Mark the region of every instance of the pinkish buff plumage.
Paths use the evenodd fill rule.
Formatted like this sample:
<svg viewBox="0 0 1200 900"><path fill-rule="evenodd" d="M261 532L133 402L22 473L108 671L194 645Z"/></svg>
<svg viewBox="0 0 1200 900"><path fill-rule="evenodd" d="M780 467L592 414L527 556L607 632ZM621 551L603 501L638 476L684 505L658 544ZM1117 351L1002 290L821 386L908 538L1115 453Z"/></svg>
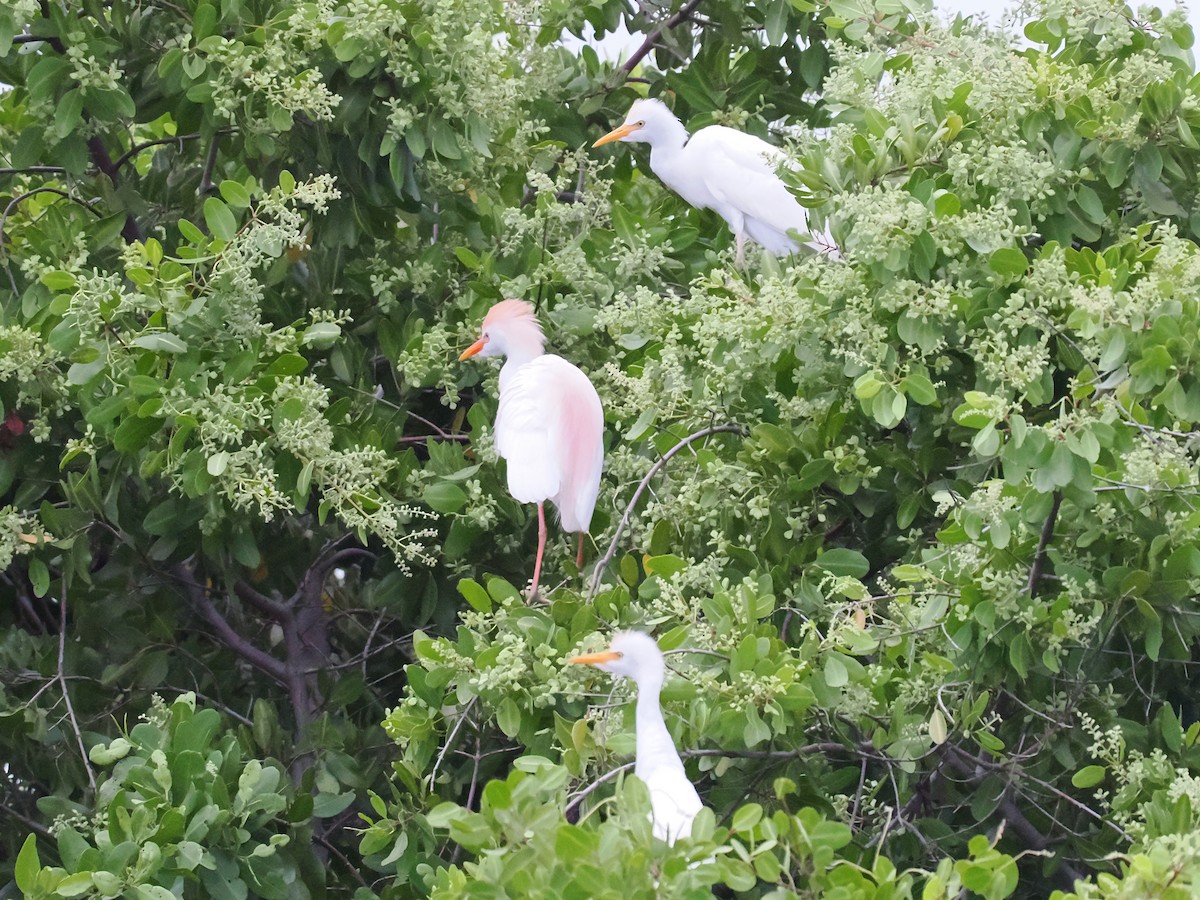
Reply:
<svg viewBox="0 0 1200 900"><path fill-rule="evenodd" d="M588 530L598 494L603 461L603 410L593 384L578 367L558 356L543 353L544 337L531 304L510 298L494 305L483 319L482 336L461 355L462 360L474 355L507 357L500 374L500 397L494 431L496 450L506 460L509 491L518 502L538 504L539 542L531 595L536 593L545 542L544 504L548 499L557 508L563 530L580 533L578 564L582 565L582 534Z"/></svg>

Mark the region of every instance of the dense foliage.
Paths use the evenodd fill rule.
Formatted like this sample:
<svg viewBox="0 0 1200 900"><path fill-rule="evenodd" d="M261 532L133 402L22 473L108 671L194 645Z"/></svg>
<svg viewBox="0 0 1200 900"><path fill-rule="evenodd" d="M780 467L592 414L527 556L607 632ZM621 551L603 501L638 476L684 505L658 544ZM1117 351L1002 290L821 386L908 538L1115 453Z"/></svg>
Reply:
<svg viewBox="0 0 1200 900"><path fill-rule="evenodd" d="M1200 726L1194 686L1200 592L1200 87L1184 17L1103 0L1030 0L1019 19L1025 38L935 16L918 0L720 0L635 4L614 0L177 0L14 0L0 17L0 331L0 881L29 897L650 896L1029 897L1192 897L1200 880ZM535 301L552 347L588 372L605 403L609 454L585 572L555 533L540 601L524 601L537 520L508 496L489 433L498 394L494 367L456 362L490 304L507 295ZM586 149L642 94L665 97L691 128L722 121L786 144L799 166L785 175L843 254L734 264L729 230L664 190L635 149ZM652 630L669 658L665 715L706 805L691 838L670 846L651 838L645 787L627 775L634 734L628 687L563 662L623 626ZM646 43L623 65L560 38L623 25Z"/></svg>

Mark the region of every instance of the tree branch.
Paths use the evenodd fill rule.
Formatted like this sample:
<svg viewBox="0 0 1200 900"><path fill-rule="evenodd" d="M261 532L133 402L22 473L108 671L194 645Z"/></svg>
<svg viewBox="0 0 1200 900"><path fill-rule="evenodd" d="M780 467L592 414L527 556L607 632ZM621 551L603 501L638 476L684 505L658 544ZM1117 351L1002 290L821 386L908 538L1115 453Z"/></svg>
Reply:
<svg viewBox="0 0 1200 900"><path fill-rule="evenodd" d="M15 168L9 167L0 168L0 176L4 176L24 174L65 174L67 171L65 167L57 166L48 166L36 165L38 166L19 167Z"/></svg>
<svg viewBox="0 0 1200 900"><path fill-rule="evenodd" d="M68 608L67 585L64 576L59 604L60 608L60 623L56 677L60 684L68 715L93 795L96 791L96 780L73 706L65 674L65 646L67 630Z"/></svg>
<svg viewBox="0 0 1200 900"><path fill-rule="evenodd" d="M606 553L596 564L586 601L591 602L598 590L601 577L614 557L621 537L627 526L638 501L652 479L674 455L698 439L719 433L735 433L744 437L748 433L744 427L736 423L727 423L702 429L686 437L670 449L651 468L639 484L626 508Z"/></svg>
<svg viewBox="0 0 1200 900"><path fill-rule="evenodd" d="M233 586L234 592L239 598L273 619L280 620L286 615L286 609L283 604L261 593L242 581L236 581Z"/></svg>
<svg viewBox="0 0 1200 900"><path fill-rule="evenodd" d="M1030 570L1027 586L1027 593L1032 599L1036 594L1038 584L1042 576L1045 563L1047 547L1052 539L1057 517L1063 498L1062 491L1055 491L1051 509L1043 526Z"/></svg>
<svg viewBox="0 0 1200 900"><path fill-rule="evenodd" d="M649 34L639 47L622 66L622 71L627 75L633 71L646 55L652 51L665 31L675 27L689 18L690 14L699 6L702 0L689 0L677 12Z"/></svg>
<svg viewBox="0 0 1200 900"><path fill-rule="evenodd" d="M288 684L288 667L280 660L256 647L235 630L214 605L203 587L196 581L193 573L182 565L175 565L169 571L170 575L183 586L193 607L200 616L213 627L222 642L248 662L284 685Z"/></svg>
<svg viewBox="0 0 1200 900"><path fill-rule="evenodd" d="M203 136L200 132L146 141L133 146L114 161L114 166L119 169L133 158L145 150L155 146L177 144L181 144L185 141L198 140ZM216 130L217 135L231 133L232 128L226 127Z"/></svg>
<svg viewBox="0 0 1200 900"><path fill-rule="evenodd" d="M4 247L5 225L10 214L20 203L39 193L51 193L81 205L98 217L102 216L88 201L78 198L63 190L47 186L43 186L31 190L19 195L9 202L0 216L0 248Z"/></svg>
<svg viewBox="0 0 1200 900"><path fill-rule="evenodd" d="M997 810L1003 818L1013 829L1027 846L1035 850L1045 850L1051 847L1051 841L1037 829L1013 800L1009 793L1010 781L998 801ZM970 758L952 744L945 744L946 753L943 758L956 773L972 784L977 784L983 780L967 763ZM1076 881L1084 879L1084 875L1060 854L1055 853L1060 865L1059 873L1067 883L1068 889Z"/></svg>
<svg viewBox="0 0 1200 900"><path fill-rule="evenodd" d="M759 759L784 759L808 754L837 752L854 753L858 751L836 742L820 742L789 750L767 751L704 749L685 750L679 753L681 758L713 757ZM629 762L616 767L602 775L586 787L572 795L564 811L567 815L588 796L601 786L634 767L635 762Z"/></svg>

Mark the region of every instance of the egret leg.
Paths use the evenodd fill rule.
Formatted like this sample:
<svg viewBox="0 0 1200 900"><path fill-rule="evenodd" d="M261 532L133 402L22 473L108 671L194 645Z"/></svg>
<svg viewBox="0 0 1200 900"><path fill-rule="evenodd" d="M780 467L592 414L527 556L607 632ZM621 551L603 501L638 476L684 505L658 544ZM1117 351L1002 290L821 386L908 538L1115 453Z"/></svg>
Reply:
<svg viewBox="0 0 1200 900"><path fill-rule="evenodd" d="M538 511L539 536L535 562L535 567L529 597L532 601L537 595L543 557L547 534L544 511L544 503L538 502Z"/></svg>
<svg viewBox="0 0 1200 900"><path fill-rule="evenodd" d="M735 234L736 246L736 252L735 265L739 268L744 267L745 245L746 239L744 233L739 231Z"/></svg>
<svg viewBox="0 0 1200 900"><path fill-rule="evenodd" d="M578 532L578 543L576 561L577 570L578 569L582 571L582 567L584 558L584 536L583 532Z"/></svg>

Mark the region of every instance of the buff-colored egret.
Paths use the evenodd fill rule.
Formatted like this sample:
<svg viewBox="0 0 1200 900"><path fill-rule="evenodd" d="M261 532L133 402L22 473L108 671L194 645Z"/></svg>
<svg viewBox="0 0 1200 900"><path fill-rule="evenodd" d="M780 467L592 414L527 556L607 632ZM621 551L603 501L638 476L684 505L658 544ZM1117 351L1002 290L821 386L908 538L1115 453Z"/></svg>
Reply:
<svg viewBox="0 0 1200 900"><path fill-rule="evenodd" d="M506 460L509 493L521 503L537 503L539 535L530 599L537 595L546 540L544 501L553 501L565 532L579 532L577 566L583 567L583 535L588 531L598 494L603 461L603 414L599 396L585 373L562 357L544 353L544 337L531 303L510 299L495 304L484 317L481 337L459 356L461 361L475 355L507 357L499 376L500 397L493 435L498 454Z"/></svg>
<svg viewBox="0 0 1200 900"><path fill-rule="evenodd" d="M637 686L635 775L647 786L650 795L654 836L670 843L691 834L692 822L703 806L695 787L688 779L681 760L665 724L660 703L660 692L666 675L663 656L653 638L640 632L628 631L615 634L607 651L572 657L568 662L591 665L618 676L631 678Z"/></svg>
<svg viewBox="0 0 1200 900"><path fill-rule="evenodd" d="M802 243L788 234L793 231L806 236L809 230L807 213L778 176L777 169L787 161L781 150L757 137L725 126L714 125L703 128L690 136L682 123L660 99L639 99L632 104L622 124L595 142L593 148L615 141L649 143L651 169L662 182L694 207L715 210L733 230L737 247L736 265L743 266L745 239L751 238L777 257L796 252ZM817 251L837 255L836 247L808 240L807 245Z"/></svg>

